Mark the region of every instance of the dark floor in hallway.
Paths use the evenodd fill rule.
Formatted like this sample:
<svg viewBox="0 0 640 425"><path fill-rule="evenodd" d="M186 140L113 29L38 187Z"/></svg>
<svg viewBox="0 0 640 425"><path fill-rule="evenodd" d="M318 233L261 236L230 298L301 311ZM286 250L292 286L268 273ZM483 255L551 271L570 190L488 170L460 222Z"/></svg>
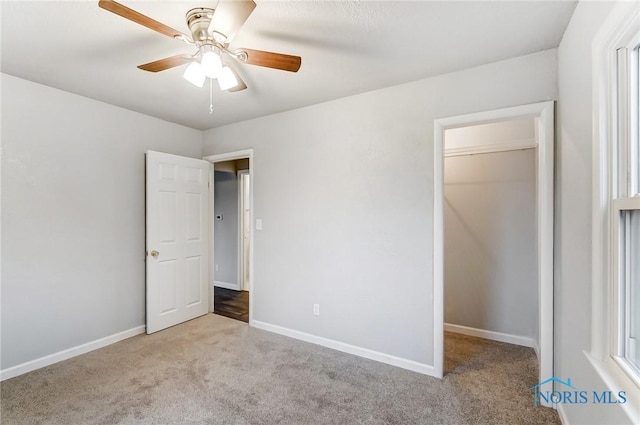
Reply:
<svg viewBox="0 0 640 425"><path fill-rule="evenodd" d="M216 287L214 289L214 313L219 315L249 323L249 291L238 291Z"/></svg>

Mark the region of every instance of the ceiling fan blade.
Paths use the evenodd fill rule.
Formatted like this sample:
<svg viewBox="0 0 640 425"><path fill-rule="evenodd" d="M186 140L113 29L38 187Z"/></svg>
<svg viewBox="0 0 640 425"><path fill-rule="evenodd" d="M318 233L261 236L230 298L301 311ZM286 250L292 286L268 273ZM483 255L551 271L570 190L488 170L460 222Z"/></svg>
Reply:
<svg viewBox="0 0 640 425"><path fill-rule="evenodd" d="M181 37L186 37L183 33L144 15L113 0L99 0L98 4L99 7L146 27L160 33L172 38Z"/></svg>
<svg viewBox="0 0 640 425"><path fill-rule="evenodd" d="M223 34L226 38L227 43L231 41L256 7L256 3L252 0L220 0L209 25L209 32L217 32Z"/></svg>
<svg viewBox="0 0 640 425"><path fill-rule="evenodd" d="M278 53L242 48L234 52L239 60L248 64L265 67L293 72L297 72L300 68L302 59L298 56L295 56Z"/></svg>
<svg viewBox="0 0 640 425"><path fill-rule="evenodd" d="M152 62L138 66L139 69L151 72L157 72L172 68L187 63L191 62L194 60L192 56L183 54L179 54L181 55L177 55Z"/></svg>

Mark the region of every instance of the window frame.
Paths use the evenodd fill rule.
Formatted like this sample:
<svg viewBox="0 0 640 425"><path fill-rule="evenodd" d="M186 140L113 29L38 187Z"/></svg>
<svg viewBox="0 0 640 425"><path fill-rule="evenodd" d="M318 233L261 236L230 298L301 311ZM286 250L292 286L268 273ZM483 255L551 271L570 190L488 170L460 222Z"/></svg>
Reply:
<svg viewBox="0 0 640 425"><path fill-rule="evenodd" d="M632 49L640 43L640 2L620 2L615 5L593 41L592 47L593 136L593 169L592 252L592 287L591 348L583 353L610 390L626 391L628 403L620 405L632 423L640 423L640 402L640 383L639 376L626 359L620 357L620 344L623 340L620 332L621 314L626 314L625 306L620 304L621 294L619 282L620 264L620 217L623 210L636 209L638 199L629 200L627 195L640 187L637 168L633 173L627 161L638 147L620 152L618 144L619 138L631 135L638 139L638 128L628 127L624 120L620 123L621 107L628 113L634 111L637 118L638 99L619 97L618 82L622 80L619 71L619 48ZM631 75L628 65L639 66L630 62L625 64L627 75ZM620 181L624 182L624 191L620 191ZM635 171L635 183L631 180ZM619 133L629 130L629 134Z"/></svg>

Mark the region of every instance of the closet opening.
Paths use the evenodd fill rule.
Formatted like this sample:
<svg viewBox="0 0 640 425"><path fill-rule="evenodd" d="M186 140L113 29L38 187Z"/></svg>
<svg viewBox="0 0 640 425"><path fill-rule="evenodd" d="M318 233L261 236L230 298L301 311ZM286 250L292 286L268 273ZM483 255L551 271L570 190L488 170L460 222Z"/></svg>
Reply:
<svg viewBox="0 0 640 425"><path fill-rule="evenodd" d="M537 375L530 372L538 368L538 315L536 219L536 157L535 124L533 116L522 118L445 130L444 161L444 297L445 373L461 368L490 368L487 363L499 359L506 360L501 367L515 379L523 378L534 379L521 384L531 386L537 383ZM463 351L468 354L464 359L455 354Z"/></svg>
<svg viewBox="0 0 640 425"><path fill-rule="evenodd" d="M541 383L539 390L552 392L553 362L553 262L554 102L533 104L434 120L434 271L434 365L437 377L475 361L496 364L515 353L522 353L528 360L521 362L522 374L528 368L535 372L518 385L526 389ZM456 357L455 345L470 342L491 350L492 354L482 360L481 350L470 350L480 356ZM517 379L519 370L510 371Z"/></svg>

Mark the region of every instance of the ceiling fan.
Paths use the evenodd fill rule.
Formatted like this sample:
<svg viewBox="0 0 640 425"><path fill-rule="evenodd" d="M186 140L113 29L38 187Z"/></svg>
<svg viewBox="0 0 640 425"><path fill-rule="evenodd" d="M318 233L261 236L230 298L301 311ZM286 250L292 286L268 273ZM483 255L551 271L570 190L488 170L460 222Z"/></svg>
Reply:
<svg viewBox="0 0 640 425"><path fill-rule="evenodd" d="M191 36L185 34L117 2L113 0L98 0L99 7L167 36L197 47L195 54L180 54L137 66L143 71L158 72L189 63L183 77L198 87L202 87L207 77L218 81L221 90L232 92L243 90L247 87L231 63L235 60L248 64L292 72L297 72L301 65L301 57L265 51L243 48L231 50L229 45L242 26L256 7L254 0L220 0L216 8L199 7L189 10L185 17ZM228 56L232 61L225 61Z"/></svg>

